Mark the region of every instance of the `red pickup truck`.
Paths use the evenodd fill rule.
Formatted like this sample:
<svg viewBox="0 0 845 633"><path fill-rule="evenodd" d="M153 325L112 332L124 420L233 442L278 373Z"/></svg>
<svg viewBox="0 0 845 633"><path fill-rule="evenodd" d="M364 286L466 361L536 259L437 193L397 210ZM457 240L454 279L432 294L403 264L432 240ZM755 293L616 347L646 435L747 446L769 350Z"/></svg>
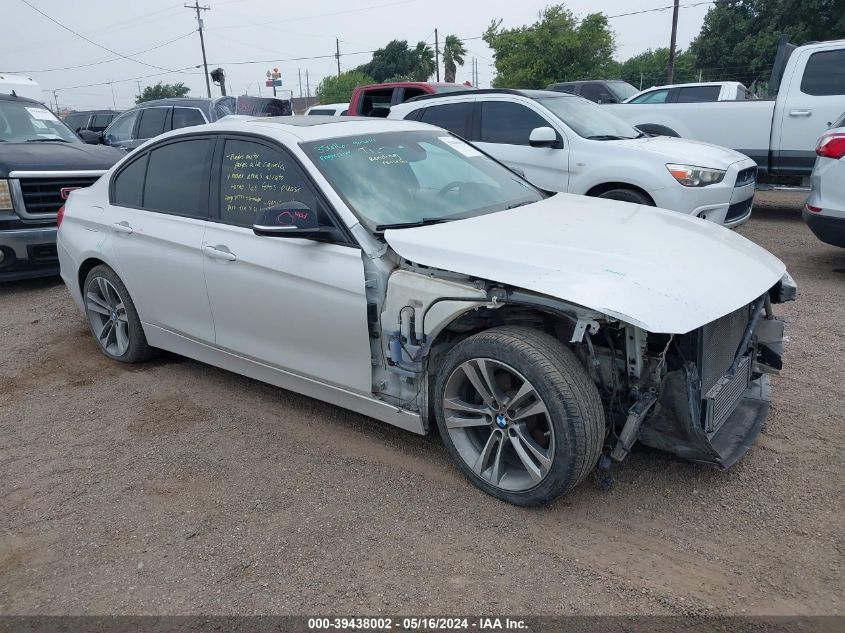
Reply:
<svg viewBox="0 0 845 633"><path fill-rule="evenodd" d="M356 87L352 94L348 111L348 116L358 116L387 117L391 106L404 102L414 97L426 94L460 91L472 88L467 84L444 83L412 82L392 82L360 86Z"/></svg>

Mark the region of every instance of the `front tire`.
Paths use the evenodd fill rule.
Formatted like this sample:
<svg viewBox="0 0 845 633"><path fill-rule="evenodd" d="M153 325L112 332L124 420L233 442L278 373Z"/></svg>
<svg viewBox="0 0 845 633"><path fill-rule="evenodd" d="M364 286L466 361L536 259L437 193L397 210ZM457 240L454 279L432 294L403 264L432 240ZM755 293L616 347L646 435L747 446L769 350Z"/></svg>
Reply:
<svg viewBox="0 0 845 633"><path fill-rule="evenodd" d="M448 452L470 481L485 492L510 503L523 506L540 505L572 489L588 475L600 457L605 430L604 413L597 389L573 353L558 340L547 334L526 327L504 326L485 331L465 339L448 352L438 370L435 382L435 412L440 433Z"/></svg>
<svg viewBox="0 0 845 633"><path fill-rule="evenodd" d="M127 289L116 273L108 266L103 264L95 267L88 273L83 286L83 295L86 315L89 327L102 352L111 359L126 363L135 363L147 360L155 356L158 351L148 345L137 311Z"/></svg>
<svg viewBox="0 0 845 633"><path fill-rule="evenodd" d="M603 192L596 197L607 199L617 200L648 206L655 206L654 202L646 195L638 191L627 188L617 188Z"/></svg>

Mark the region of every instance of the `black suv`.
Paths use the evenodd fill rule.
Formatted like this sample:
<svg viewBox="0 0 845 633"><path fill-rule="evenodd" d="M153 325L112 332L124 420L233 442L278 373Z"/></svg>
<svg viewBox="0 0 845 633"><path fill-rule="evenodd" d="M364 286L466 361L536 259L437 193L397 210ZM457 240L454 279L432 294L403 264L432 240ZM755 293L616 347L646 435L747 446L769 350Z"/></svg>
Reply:
<svg viewBox="0 0 845 633"><path fill-rule="evenodd" d="M64 123L72 130L78 134L83 130L88 130L92 132L99 133L103 132L113 120L121 112L112 110L93 110L91 111L76 111L71 113L64 117Z"/></svg>
<svg viewBox="0 0 845 633"><path fill-rule="evenodd" d="M588 80L584 81L561 82L550 84L546 90L572 93L597 103L619 103L639 92L636 87L623 80Z"/></svg>
<svg viewBox="0 0 845 633"><path fill-rule="evenodd" d="M285 116L293 114L290 100L266 97L234 96L224 96L212 99L206 98L171 98L144 102L128 110L115 119L103 133L103 143L115 147L129 151L139 146L147 140L167 131L213 122L227 115L270 116Z"/></svg>
<svg viewBox="0 0 845 633"><path fill-rule="evenodd" d="M57 213L72 190L90 186L124 154L112 148L85 143L47 108L36 100L0 94L0 281L5 281L58 274L59 266L56 249Z"/></svg>

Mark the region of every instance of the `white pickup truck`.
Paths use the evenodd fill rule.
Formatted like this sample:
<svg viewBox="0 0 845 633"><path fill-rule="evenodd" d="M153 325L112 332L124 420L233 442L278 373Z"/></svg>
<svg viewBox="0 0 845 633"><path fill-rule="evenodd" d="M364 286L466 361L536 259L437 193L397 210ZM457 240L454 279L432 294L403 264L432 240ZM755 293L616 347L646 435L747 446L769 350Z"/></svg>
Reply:
<svg viewBox="0 0 845 633"><path fill-rule="evenodd" d="M627 104L602 105L618 117L646 132L699 140L734 149L756 160L761 176L810 176L816 157L814 150L817 139L845 110L845 39L795 47L782 41L776 57L769 86L771 99L691 103Z"/></svg>

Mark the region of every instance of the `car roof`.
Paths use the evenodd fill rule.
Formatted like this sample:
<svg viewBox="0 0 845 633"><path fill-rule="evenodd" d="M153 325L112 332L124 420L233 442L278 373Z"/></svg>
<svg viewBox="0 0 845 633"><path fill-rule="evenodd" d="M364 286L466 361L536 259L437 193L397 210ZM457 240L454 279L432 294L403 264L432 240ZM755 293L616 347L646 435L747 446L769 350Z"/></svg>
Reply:
<svg viewBox="0 0 845 633"><path fill-rule="evenodd" d="M397 107L409 104L414 104L419 102L465 96L504 95L512 95L526 97L531 99L550 98L579 98L578 96L571 93L549 90L527 89L516 89L492 88L490 89L478 89L454 91L445 93L440 93L421 95L412 98L402 104L397 104Z"/></svg>
<svg viewBox="0 0 845 633"><path fill-rule="evenodd" d="M256 133L283 140L288 136L293 136L300 141L315 141L329 138L395 131L426 130L436 130L437 128L423 123L367 117L337 117L324 115L300 116L234 118L230 117L213 123L183 128L156 136L155 140L181 135L213 132Z"/></svg>
<svg viewBox="0 0 845 633"><path fill-rule="evenodd" d="M697 82L652 86L640 92L645 92L658 89L667 89L691 87L721 86L736 86L741 85L740 82L724 81L713 81L709 82Z"/></svg>
<svg viewBox="0 0 845 633"><path fill-rule="evenodd" d="M123 111L115 110L102 109L100 110L85 110L79 111L75 110L69 113L68 112L68 116L72 115L87 114L95 114L93 115L102 114L119 114Z"/></svg>
<svg viewBox="0 0 845 633"><path fill-rule="evenodd" d="M0 101L11 101L28 103L40 106L45 107L44 104L36 100L28 98L4 93L0 93Z"/></svg>
<svg viewBox="0 0 845 633"><path fill-rule="evenodd" d="M349 102L345 102L341 103L335 103L319 104L315 104L309 107L309 109L332 108L340 108L349 106Z"/></svg>

